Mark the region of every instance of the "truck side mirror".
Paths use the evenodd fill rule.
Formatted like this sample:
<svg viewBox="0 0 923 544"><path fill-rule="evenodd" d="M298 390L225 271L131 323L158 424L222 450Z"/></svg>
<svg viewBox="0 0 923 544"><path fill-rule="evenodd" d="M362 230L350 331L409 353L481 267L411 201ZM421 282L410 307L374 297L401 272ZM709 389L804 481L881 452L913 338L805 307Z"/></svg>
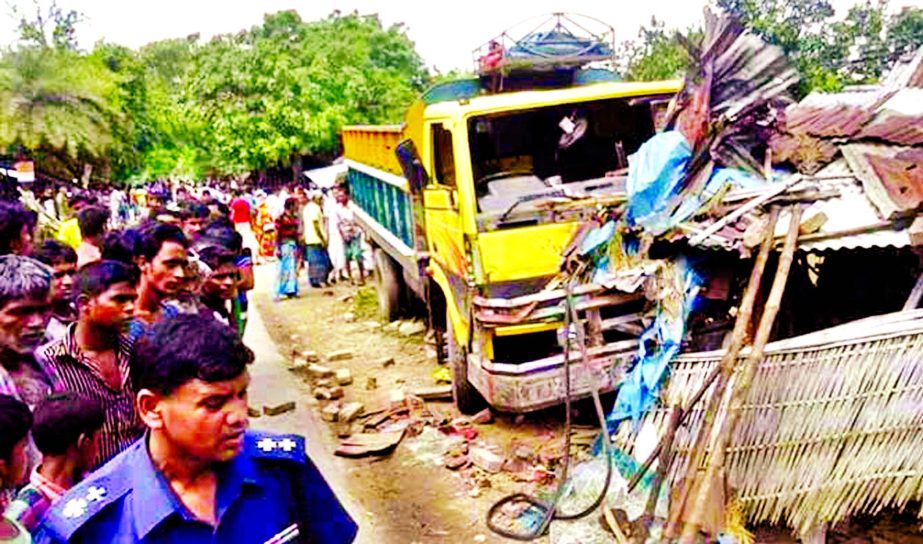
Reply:
<svg viewBox="0 0 923 544"><path fill-rule="evenodd" d="M420 192L428 184L429 180L428 175L421 161L417 150L412 140L406 139L399 143L395 149L395 153L404 175L410 184L411 192Z"/></svg>

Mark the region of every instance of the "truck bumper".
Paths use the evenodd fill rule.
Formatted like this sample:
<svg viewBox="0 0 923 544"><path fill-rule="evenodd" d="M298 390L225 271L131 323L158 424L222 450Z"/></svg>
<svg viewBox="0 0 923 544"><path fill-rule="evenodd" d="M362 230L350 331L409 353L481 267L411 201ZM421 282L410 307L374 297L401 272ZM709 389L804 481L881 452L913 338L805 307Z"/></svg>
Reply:
<svg viewBox="0 0 923 544"><path fill-rule="evenodd" d="M600 312L607 308L613 308L636 302L642 298L641 294L623 293L596 285L580 286L570 294L584 330L587 343L585 357L577 343L572 344L570 354L570 398L587 397L595 387L601 392L613 391L637 356L638 339L631 339L607 342L602 333L611 330L627 331L632 336L641 332L640 314L626 314L603 319ZM490 405L499 410L518 413L532 411L562 403L566 397L564 354L560 353L528 362L506 363L490 360L481 353L475 352L467 355L467 378ZM530 324L556 322L563 325L565 291L561 290L546 290L532 295L510 298L494 298L474 297L476 327L482 330L522 327Z"/></svg>
<svg viewBox="0 0 923 544"><path fill-rule="evenodd" d="M567 395L563 355L523 364L512 365L496 364L474 354L468 356L468 379L492 407L505 412L523 413L561 404ZM586 362L578 349L570 353L570 393L572 399L588 397L594 387L601 392L612 391L621 380L625 372L636 356L637 341L627 341L589 349Z"/></svg>

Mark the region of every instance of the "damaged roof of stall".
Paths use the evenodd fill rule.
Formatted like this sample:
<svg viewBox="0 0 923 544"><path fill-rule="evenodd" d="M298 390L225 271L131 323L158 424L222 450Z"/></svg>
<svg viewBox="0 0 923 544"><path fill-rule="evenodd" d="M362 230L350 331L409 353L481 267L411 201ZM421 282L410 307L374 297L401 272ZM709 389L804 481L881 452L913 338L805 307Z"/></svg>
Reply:
<svg viewBox="0 0 923 544"><path fill-rule="evenodd" d="M799 180L780 193L778 185L792 179L786 176L756 192L729 194L716 215L720 217L767 193L779 192L777 199L798 199L805 207L802 224L808 228L800 237L799 248L804 251L828 251L882 247L907 247L915 243L910 231L923 226L923 75L923 47L898 64L880 85L850 88L838 93L813 93L785 110L785 129L772 140L773 159L776 164L787 163L797 168ZM749 226L760 220L758 208L723 226L701 242L704 247L739 248L747 245L745 235ZM716 222L711 218L682 227L693 237ZM787 221L780 221L778 237L782 237Z"/></svg>

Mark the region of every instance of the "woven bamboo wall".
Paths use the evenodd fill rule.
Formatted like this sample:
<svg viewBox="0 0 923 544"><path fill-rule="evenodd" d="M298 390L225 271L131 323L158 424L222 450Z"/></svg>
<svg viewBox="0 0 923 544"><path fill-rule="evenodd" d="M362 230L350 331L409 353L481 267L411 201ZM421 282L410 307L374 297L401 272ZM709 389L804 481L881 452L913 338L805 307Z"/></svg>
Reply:
<svg viewBox="0 0 923 544"><path fill-rule="evenodd" d="M909 501L923 498L923 312L917 311L890 315L770 345L758 371L730 449L728 459L728 483L746 508L750 522L784 523L798 530L808 530L819 522L838 521L858 513L875 513L886 507L904 507ZM720 359L720 353L681 356L674 364L663 395L669 405L685 404ZM671 482L686 471L688 453L701 421L704 401L693 411L686 425L677 432ZM665 427L666 410L652 412L644 423Z"/></svg>

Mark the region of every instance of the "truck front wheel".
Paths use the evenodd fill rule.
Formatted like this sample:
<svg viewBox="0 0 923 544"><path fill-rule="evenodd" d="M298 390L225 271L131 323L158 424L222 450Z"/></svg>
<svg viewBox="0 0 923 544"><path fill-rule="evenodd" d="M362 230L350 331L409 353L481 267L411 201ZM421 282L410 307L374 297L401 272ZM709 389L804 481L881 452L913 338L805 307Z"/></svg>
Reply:
<svg viewBox="0 0 923 544"><path fill-rule="evenodd" d="M446 324L446 332L445 336L447 348L447 358L453 372L452 388L454 401L457 408L463 415L474 415L488 405L483 397L467 379L467 354L465 349L457 343L451 321L447 315Z"/></svg>
<svg viewBox="0 0 923 544"><path fill-rule="evenodd" d="M401 295L403 279L398 265L389 255L379 248L374 248L374 259L376 271L376 287L380 317L386 322L390 322L399 317Z"/></svg>

